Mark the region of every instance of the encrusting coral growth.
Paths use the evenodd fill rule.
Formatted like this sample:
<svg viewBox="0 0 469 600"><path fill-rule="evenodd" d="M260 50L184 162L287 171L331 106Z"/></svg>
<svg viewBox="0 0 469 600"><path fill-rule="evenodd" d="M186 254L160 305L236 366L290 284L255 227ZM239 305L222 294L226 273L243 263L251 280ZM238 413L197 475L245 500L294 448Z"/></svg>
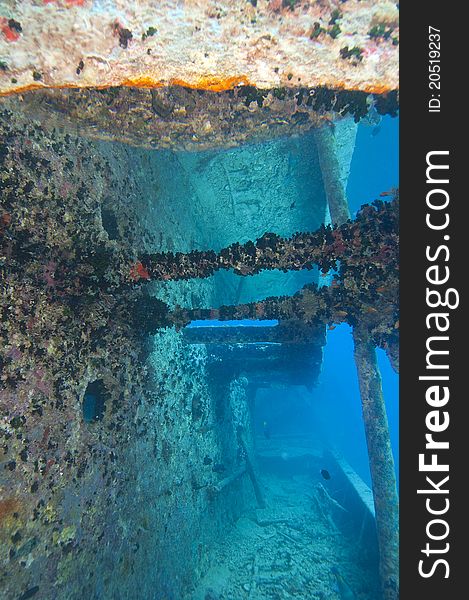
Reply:
<svg viewBox="0 0 469 600"><path fill-rule="evenodd" d="M298 319L307 325L323 323L331 327L346 321L353 327L365 323L374 344L386 350L394 368L398 370L399 311L398 304L398 224L399 210L398 191L394 198L391 202L376 201L373 205L363 206L354 220L335 227L323 226L315 233L298 233L287 239L274 234L266 234L255 242L236 243L216 253L212 251L194 251L188 254L160 253L140 256L138 261L131 266L125 278L131 281L172 280L207 277L220 269L232 269L240 275L252 275L267 269L293 270L310 269L317 265L325 273L332 271L334 275L331 285L320 287L310 284L292 297L274 297L243 305L223 306L218 309L176 309L170 312L159 300L148 297L146 310L152 317L145 323L148 328L165 326L173 324L180 327L195 319Z"/></svg>
<svg viewBox="0 0 469 600"><path fill-rule="evenodd" d="M283 137L297 136L325 124L331 126L334 118L352 116L356 122L366 116L372 105L379 115L395 115L398 107L398 95L396 91L380 95L370 95L365 92L326 88L284 87L263 90L252 86L241 86L215 94L209 91L197 90L174 85L155 89L125 88L95 89L50 89L36 90L22 96L5 97L3 101L12 111L26 113L49 127L64 127L73 135L78 127L81 135L94 139L121 141L134 146L149 148L169 148L177 150L198 150L210 148L231 147Z"/></svg>
<svg viewBox="0 0 469 600"><path fill-rule="evenodd" d="M115 147L112 162L99 145L55 130L47 132L35 121L23 121L20 114L1 109L0 116L0 576L2 592L8 598L67 598L132 597L137 586L144 598L156 592L175 598L192 585L192 574L206 565L208 543L241 512L250 483L241 481L211 500L204 491L221 479L206 460L236 466L238 444L230 410L215 418L212 405L244 403L244 386L219 385L211 391L204 370L204 355L197 364L175 331L160 332L153 342L141 334L145 314L136 328L129 316L145 290L122 286L120 272L112 268L123 254L133 255L133 247L141 248L145 239L138 225L142 203L137 175L127 168L126 149ZM225 440L222 448L217 440L220 430ZM149 352L156 366L148 368ZM178 545L171 543L177 530Z"/></svg>

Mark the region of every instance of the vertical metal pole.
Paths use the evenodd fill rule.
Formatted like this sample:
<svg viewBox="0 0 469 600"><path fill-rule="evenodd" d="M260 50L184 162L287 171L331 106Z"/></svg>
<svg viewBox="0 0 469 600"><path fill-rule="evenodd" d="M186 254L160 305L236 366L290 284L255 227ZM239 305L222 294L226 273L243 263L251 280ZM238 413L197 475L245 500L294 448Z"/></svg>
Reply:
<svg viewBox="0 0 469 600"><path fill-rule="evenodd" d="M337 154L336 142L333 127L326 125L314 130L314 134L317 147L319 160L325 192L329 207L331 222L335 225L340 225L346 222L351 217L349 209L340 166Z"/></svg>
<svg viewBox="0 0 469 600"><path fill-rule="evenodd" d="M354 333L355 350L354 354L358 375L371 475L375 509L380 561L380 576L383 600L397 600L399 596L399 506L394 466L387 417L382 390L380 373L377 362L375 348L366 330L355 328Z"/></svg>

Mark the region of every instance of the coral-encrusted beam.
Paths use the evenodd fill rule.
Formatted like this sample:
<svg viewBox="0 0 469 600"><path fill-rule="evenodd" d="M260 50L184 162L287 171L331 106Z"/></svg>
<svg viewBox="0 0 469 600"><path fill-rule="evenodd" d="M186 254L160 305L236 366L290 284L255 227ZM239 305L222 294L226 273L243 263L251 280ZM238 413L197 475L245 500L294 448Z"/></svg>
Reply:
<svg viewBox="0 0 469 600"><path fill-rule="evenodd" d="M213 251L194 251L187 253L158 253L142 255L139 260L128 267L125 277L130 281L153 280L182 280L207 277L219 270L231 269L239 275L253 275L267 269L278 269L283 271L309 269L316 265L325 271L335 267L338 260L345 265L362 269L365 265L397 263L398 219L399 214L397 197L391 202L376 201L373 205L364 206L358 214L355 220L334 228L322 226L315 233L298 233L289 238L284 238L272 233L266 233L255 242L249 241L244 244L235 243L217 253Z"/></svg>
<svg viewBox="0 0 469 600"><path fill-rule="evenodd" d="M345 322L354 327L366 324L373 344L386 350L394 370L398 370L399 319L398 308L398 280L392 275L380 283L387 293L376 294L374 285L351 289L342 284L319 288L314 284L309 284L292 296L270 297L262 301L221 307L217 309L187 309L178 307L170 311L166 305L156 298L148 297L143 301L147 304L143 308L140 300L138 304L138 323L143 324L147 332L152 333L162 327L174 326L180 329L193 320L249 320L276 319L283 320L294 319L307 325L328 325L331 330L338 324ZM141 315L145 315L144 322Z"/></svg>

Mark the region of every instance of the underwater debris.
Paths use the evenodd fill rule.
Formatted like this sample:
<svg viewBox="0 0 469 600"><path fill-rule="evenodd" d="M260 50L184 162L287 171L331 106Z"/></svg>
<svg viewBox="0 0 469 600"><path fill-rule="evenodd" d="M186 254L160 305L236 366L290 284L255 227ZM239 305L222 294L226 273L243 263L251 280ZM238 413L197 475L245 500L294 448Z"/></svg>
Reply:
<svg viewBox="0 0 469 600"><path fill-rule="evenodd" d="M336 582L341 600L355 600L356 597L336 566L334 566L331 570Z"/></svg>
<svg viewBox="0 0 469 600"><path fill-rule="evenodd" d="M246 470L253 486L254 491L259 508L265 508L266 504L265 497L260 485L256 467L256 463L254 459L251 447L246 438L246 434L243 428L239 425L237 433L239 443L244 453L244 457L246 465Z"/></svg>

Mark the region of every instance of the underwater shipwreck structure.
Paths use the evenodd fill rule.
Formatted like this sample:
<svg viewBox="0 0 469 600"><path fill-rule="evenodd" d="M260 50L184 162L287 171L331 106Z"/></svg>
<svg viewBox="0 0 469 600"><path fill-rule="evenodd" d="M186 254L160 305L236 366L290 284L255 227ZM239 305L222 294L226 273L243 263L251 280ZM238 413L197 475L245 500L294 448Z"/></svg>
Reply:
<svg viewBox="0 0 469 600"><path fill-rule="evenodd" d="M0 400L0 590L5 598L187 599L210 566L213 540L223 537L249 506L268 505L258 469L251 410L257 390L269 384L314 386L320 372L327 328L345 322L352 327L371 471L379 555L380 592L384 600L398 599L398 504L393 463L375 348L384 348L394 369L398 371L398 191L351 216L345 191L358 122L398 114L398 8L388 1L306 2L249 1L139 2L84 0L0 2ZM277 319L275 327L190 327L192 321L261 320ZM259 567L255 560L251 585L238 598L263 598L256 583ZM307 594L314 592L314 581L300 580Z"/></svg>

